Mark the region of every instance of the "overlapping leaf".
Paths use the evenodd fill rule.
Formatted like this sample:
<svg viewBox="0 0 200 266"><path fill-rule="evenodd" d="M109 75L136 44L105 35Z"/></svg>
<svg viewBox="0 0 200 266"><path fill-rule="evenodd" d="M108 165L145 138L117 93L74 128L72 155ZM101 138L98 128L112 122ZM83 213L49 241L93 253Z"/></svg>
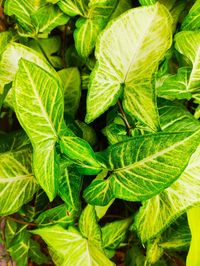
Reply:
<svg viewBox="0 0 200 266"><path fill-rule="evenodd" d="M64 106L62 90L58 81L52 76L36 65L28 61L21 59L19 66L19 70L16 75L14 83L14 95L15 111L21 124L27 133L33 146L34 151L33 160L34 172L38 181L51 200L54 198L57 192L57 179L59 176L59 171L56 159L56 153L54 149L55 144L58 139L58 135L63 124L63 114Z"/></svg>
<svg viewBox="0 0 200 266"><path fill-rule="evenodd" d="M73 266L80 265L87 266L89 265L94 266L94 265L98 266L107 265L107 266L114 265L111 261L109 261L102 251L101 251L94 245L88 240L81 235L79 231L72 227L67 230L63 229L61 226L55 225L55 226L34 230L33 232L40 235L45 241L49 247L53 256L54 262L57 266L65 266L69 265Z"/></svg>
<svg viewBox="0 0 200 266"><path fill-rule="evenodd" d="M37 190L38 186L33 174L31 167L32 159L32 154L29 143L26 138L23 138L25 134L18 134L15 139L11 137L10 139L6 136L3 138L1 138L5 145L5 146L0 145L0 182L0 215L4 215L11 214L19 210L21 206L31 200L34 194Z"/></svg>
<svg viewBox="0 0 200 266"><path fill-rule="evenodd" d="M185 132L179 133L162 133L142 136L131 139L111 146L105 151L100 154L102 159L111 173L107 180L100 180L108 189L103 193L111 191L110 200L114 197L132 201L138 201L148 199L162 191L165 188L171 185L183 172L192 154L196 149L198 145L198 140L200 132L198 131L194 133ZM86 198L91 203L95 200L95 204L99 205L106 205L108 201L104 202L99 196L99 204L96 203L96 198L93 199L90 195L98 189L99 183L96 184L92 184L92 190L89 185L86 191L90 190Z"/></svg>
<svg viewBox="0 0 200 266"><path fill-rule="evenodd" d="M186 168L179 179L175 182L168 188L155 197L147 201L145 201L143 206L140 210L136 218L135 227L142 241L144 242L157 235L164 230L175 220L183 213L189 208L194 205L199 204L199 194L200 180L199 169L200 147L198 146L197 150L193 154ZM169 131L181 131L188 126L188 130L198 131L199 127L199 123L187 112L182 109L182 108L172 104L167 104L161 107L163 108L161 117L163 117L161 120L163 124L161 124L164 130Z"/></svg>
<svg viewBox="0 0 200 266"><path fill-rule="evenodd" d="M130 10L124 14L115 21L110 23L106 30L103 33L96 47L96 53L97 63L92 75L87 101L87 112L86 121L90 122L106 111L108 108L116 103L121 94L123 94L123 104L126 111L148 126L151 130L156 131L159 127L159 123L155 99L154 90L151 83L152 75L156 68L159 61L171 44L171 34L172 28L170 15L166 8L158 4L150 6Z"/></svg>
<svg viewBox="0 0 200 266"><path fill-rule="evenodd" d="M60 71L58 73L62 81L64 89L64 99L65 103L64 110L65 114L74 117L78 109L81 95L81 86L80 88L81 83L80 74L78 68L74 68L76 67L72 68L63 69Z"/></svg>
<svg viewBox="0 0 200 266"><path fill-rule="evenodd" d="M164 97L168 97L180 99L191 99L192 97L199 100L200 96L199 86L200 84L200 80L199 76L200 70L200 35L198 32L194 32L184 31L186 32L181 32L177 34L175 38L176 44L176 49L182 54L188 58L192 63L192 67L183 67L179 68L177 75L169 75L158 90L158 95Z"/></svg>

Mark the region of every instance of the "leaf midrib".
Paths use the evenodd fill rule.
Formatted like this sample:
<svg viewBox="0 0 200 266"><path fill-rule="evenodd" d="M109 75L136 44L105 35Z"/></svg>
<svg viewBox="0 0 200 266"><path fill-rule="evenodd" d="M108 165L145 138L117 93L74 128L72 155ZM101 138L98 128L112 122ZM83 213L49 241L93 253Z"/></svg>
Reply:
<svg viewBox="0 0 200 266"><path fill-rule="evenodd" d="M183 144L184 144L184 142L189 140L189 139L194 137L195 135L199 134L200 130L197 131L197 132L193 134L188 137L184 138L182 141L178 141L180 142L174 144L169 147L162 150L158 152L157 153L150 156L134 163L130 165L123 167L115 169L112 171L115 173L122 171L124 171L135 168L136 167L151 161L160 156L168 152L169 152L179 146Z"/></svg>

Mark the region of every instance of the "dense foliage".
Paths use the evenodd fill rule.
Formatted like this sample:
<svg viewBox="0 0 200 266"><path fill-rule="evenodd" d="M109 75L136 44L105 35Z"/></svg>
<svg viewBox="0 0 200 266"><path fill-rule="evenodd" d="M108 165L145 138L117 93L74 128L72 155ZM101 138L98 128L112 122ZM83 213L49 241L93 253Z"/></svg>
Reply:
<svg viewBox="0 0 200 266"><path fill-rule="evenodd" d="M200 0L135 0L1 0L0 15L0 227L0 265L9 265L105 266L114 265L141 266L145 265L172 266L178 265L199 266L200 216L200 119Z"/></svg>

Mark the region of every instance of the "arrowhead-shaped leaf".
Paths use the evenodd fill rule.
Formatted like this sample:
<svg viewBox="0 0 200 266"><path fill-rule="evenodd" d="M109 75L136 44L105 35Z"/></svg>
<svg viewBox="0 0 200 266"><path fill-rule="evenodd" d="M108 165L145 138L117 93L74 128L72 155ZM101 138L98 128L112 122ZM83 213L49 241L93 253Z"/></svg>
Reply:
<svg viewBox="0 0 200 266"><path fill-rule="evenodd" d="M42 237L49 247L51 252L53 256L54 261L57 266L65 266L69 265L74 266L80 265L87 266L89 265L94 266L100 266L104 265L109 266L115 265L106 257L102 251L101 251L94 245L88 240L81 235L79 231L72 227L67 230L63 229L61 226L55 225L55 226L43 228L44 229L38 229L31 232L38 234Z"/></svg>
<svg viewBox="0 0 200 266"><path fill-rule="evenodd" d="M39 183L45 191L50 199L52 201L57 192L57 179L59 175L58 166L56 160L56 153L54 149L55 144L58 139L58 135L63 124L63 115L64 105L62 89L58 81L48 73L33 63L32 63L21 58L19 65L19 70L16 74L13 87L14 91L14 97L15 111L20 122L30 139L34 149L33 162L34 172Z"/></svg>
<svg viewBox="0 0 200 266"><path fill-rule="evenodd" d="M193 205L199 204L200 192L199 194L200 180L200 175L199 173L200 169L199 165L200 151L200 145L192 155L186 168L180 177L168 188L155 197L143 202L143 206L136 217L136 220L133 227L135 227L142 241L145 242L154 237L163 231L184 212ZM189 112L184 109L182 105L168 101L163 101L159 103L160 107L161 126L163 130L171 132L174 131L182 131L186 128L191 131L198 131L200 127L199 121L196 120Z"/></svg>
<svg viewBox="0 0 200 266"><path fill-rule="evenodd" d="M134 138L111 146L105 151L99 154L102 159L111 173L109 177L104 181L111 190L115 198L119 198L132 201L138 201L147 199L157 194L176 180L183 172L192 154L196 149L198 145L198 141L200 133L199 130L195 133L186 132L184 133L164 133L148 135ZM86 197L90 199L89 203L93 205L93 198L88 196ZM108 202L102 204L101 197L98 205L107 204ZM93 192L97 188L93 185ZM90 189L89 185L86 191ZM96 204L96 199L94 198Z"/></svg>
<svg viewBox="0 0 200 266"><path fill-rule="evenodd" d="M87 101L87 110L86 121L90 122L106 111L111 106L115 104L122 93L123 95L123 105L126 111L148 126L151 130L156 131L159 127L159 123L155 98L154 91L152 84L152 75L160 61L171 44L172 27L171 22L171 17L167 9L159 4L151 6L137 8L128 11L118 18L109 24L102 34L96 46L96 52L97 64L92 74Z"/></svg>

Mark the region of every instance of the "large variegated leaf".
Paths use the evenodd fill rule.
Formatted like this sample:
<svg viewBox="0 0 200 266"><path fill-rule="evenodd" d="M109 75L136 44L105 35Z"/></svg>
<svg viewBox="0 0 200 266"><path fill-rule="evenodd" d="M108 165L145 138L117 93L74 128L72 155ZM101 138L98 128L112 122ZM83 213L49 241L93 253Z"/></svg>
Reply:
<svg viewBox="0 0 200 266"><path fill-rule="evenodd" d="M158 88L158 96L177 98L178 99L189 99L193 97L199 100L200 96L200 92L199 88L200 84L200 77L199 79L200 71L200 32L184 31L186 32L181 32L176 35L175 39L176 43L175 46L178 51L182 54L186 56L192 63L192 67L181 67L176 75L169 75L160 88Z"/></svg>
<svg viewBox="0 0 200 266"><path fill-rule="evenodd" d="M71 68L63 69L60 71L58 73L62 81L64 89L64 102L65 100L64 110L65 114L74 117L78 109L81 95L81 89L80 84L81 86L80 74L78 68L72 67Z"/></svg>
<svg viewBox="0 0 200 266"><path fill-rule="evenodd" d="M0 75L1 83L0 88L2 85L2 89L6 84L8 84L13 81L15 75L19 67L18 66L19 60L22 58L26 59L32 62L33 62L53 75L56 75L56 71L49 65L43 56L31 49L26 46L16 43L12 42L8 44L6 49L2 55L0 63ZM12 97L12 89L11 89L8 94L5 100L10 106L13 106Z"/></svg>
<svg viewBox="0 0 200 266"><path fill-rule="evenodd" d="M29 143L27 142L27 138L23 139L24 135L17 134L15 138L1 137L2 142L6 144L3 147L0 143L0 197L0 215L6 215L11 214L19 210L21 206L31 200L38 187L31 168L32 158L32 154Z"/></svg>
<svg viewBox="0 0 200 266"><path fill-rule="evenodd" d="M48 33L52 31L55 28L61 25L63 25L67 23L69 19L69 17L62 12L57 6L49 5L47 6L41 7L40 9L32 14L31 17L32 22L35 27L36 31L36 33Z"/></svg>
<svg viewBox="0 0 200 266"><path fill-rule="evenodd" d="M99 154L105 163L111 174L104 182L105 182L111 191L115 198L120 198L125 200L136 201L144 200L152 197L171 185L183 172L192 154L198 146L200 131L193 133L188 132L178 133L164 133L141 136L110 146L106 151ZM100 197L98 205L107 204L108 202L102 202ZM93 198L88 195L89 202L93 205ZM94 194L94 193L98 184L89 192ZM86 191L90 189L89 185Z"/></svg>
<svg viewBox="0 0 200 266"><path fill-rule="evenodd" d="M192 156L186 168L178 180L173 183L170 187L166 189L156 196L147 201L143 202L143 206L136 217L135 225L134 226L142 241L145 242L157 235L164 230L183 213L192 206L200 203L200 165L200 145ZM166 101L164 105L160 106L161 122L162 129L166 131L181 131L188 127L189 130L198 131L200 125L198 121L194 119L190 113L186 111L180 106Z"/></svg>
<svg viewBox="0 0 200 266"><path fill-rule="evenodd" d="M69 266L67 265L75 266L79 265L86 266L90 265L93 266L100 266L104 265L109 266L115 265L106 257L104 253L100 250L88 240L81 235L79 231L72 227L67 230L63 229L61 226L55 225L55 226L34 230L33 233L39 234L44 240L47 244L53 256L54 262L57 266Z"/></svg>
<svg viewBox="0 0 200 266"><path fill-rule="evenodd" d="M196 0L194 4L190 10L188 14L185 18L182 24L182 29L185 30L196 30L200 29L200 0Z"/></svg>
<svg viewBox="0 0 200 266"><path fill-rule="evenodd" d="M21 58L19 65L19 70L15 77L13 89L14 89L14 97L15 111L20 122L30 139L34 149L33 162L34 172L38 181L47 194L51 201L54 198L57 192L57 179L59 175L58 167L56 157L56 152L53 150L63 123L63 114L64 106L62 89L58 81L48 73L33 63L32 63Z"/></svg>
<svg viewBox="0 0 200 266"><path fill-rule="evenodd" d="M87 112L86 121L91 122L105 111L111 106L115 104L123 92L123 104L126 111L148 126L151 130L156 131L159 127L159 123L155 99L154 90L151 83L152 75L156 68L160 59L163 57L166 51L171 46L171 36L172 32L171 17L167 9L159 4L150 6L137 8L126 12L116 20L110 23L102 34L96 47L96 52L97 64L92 74L87 101Z"/></svg>

